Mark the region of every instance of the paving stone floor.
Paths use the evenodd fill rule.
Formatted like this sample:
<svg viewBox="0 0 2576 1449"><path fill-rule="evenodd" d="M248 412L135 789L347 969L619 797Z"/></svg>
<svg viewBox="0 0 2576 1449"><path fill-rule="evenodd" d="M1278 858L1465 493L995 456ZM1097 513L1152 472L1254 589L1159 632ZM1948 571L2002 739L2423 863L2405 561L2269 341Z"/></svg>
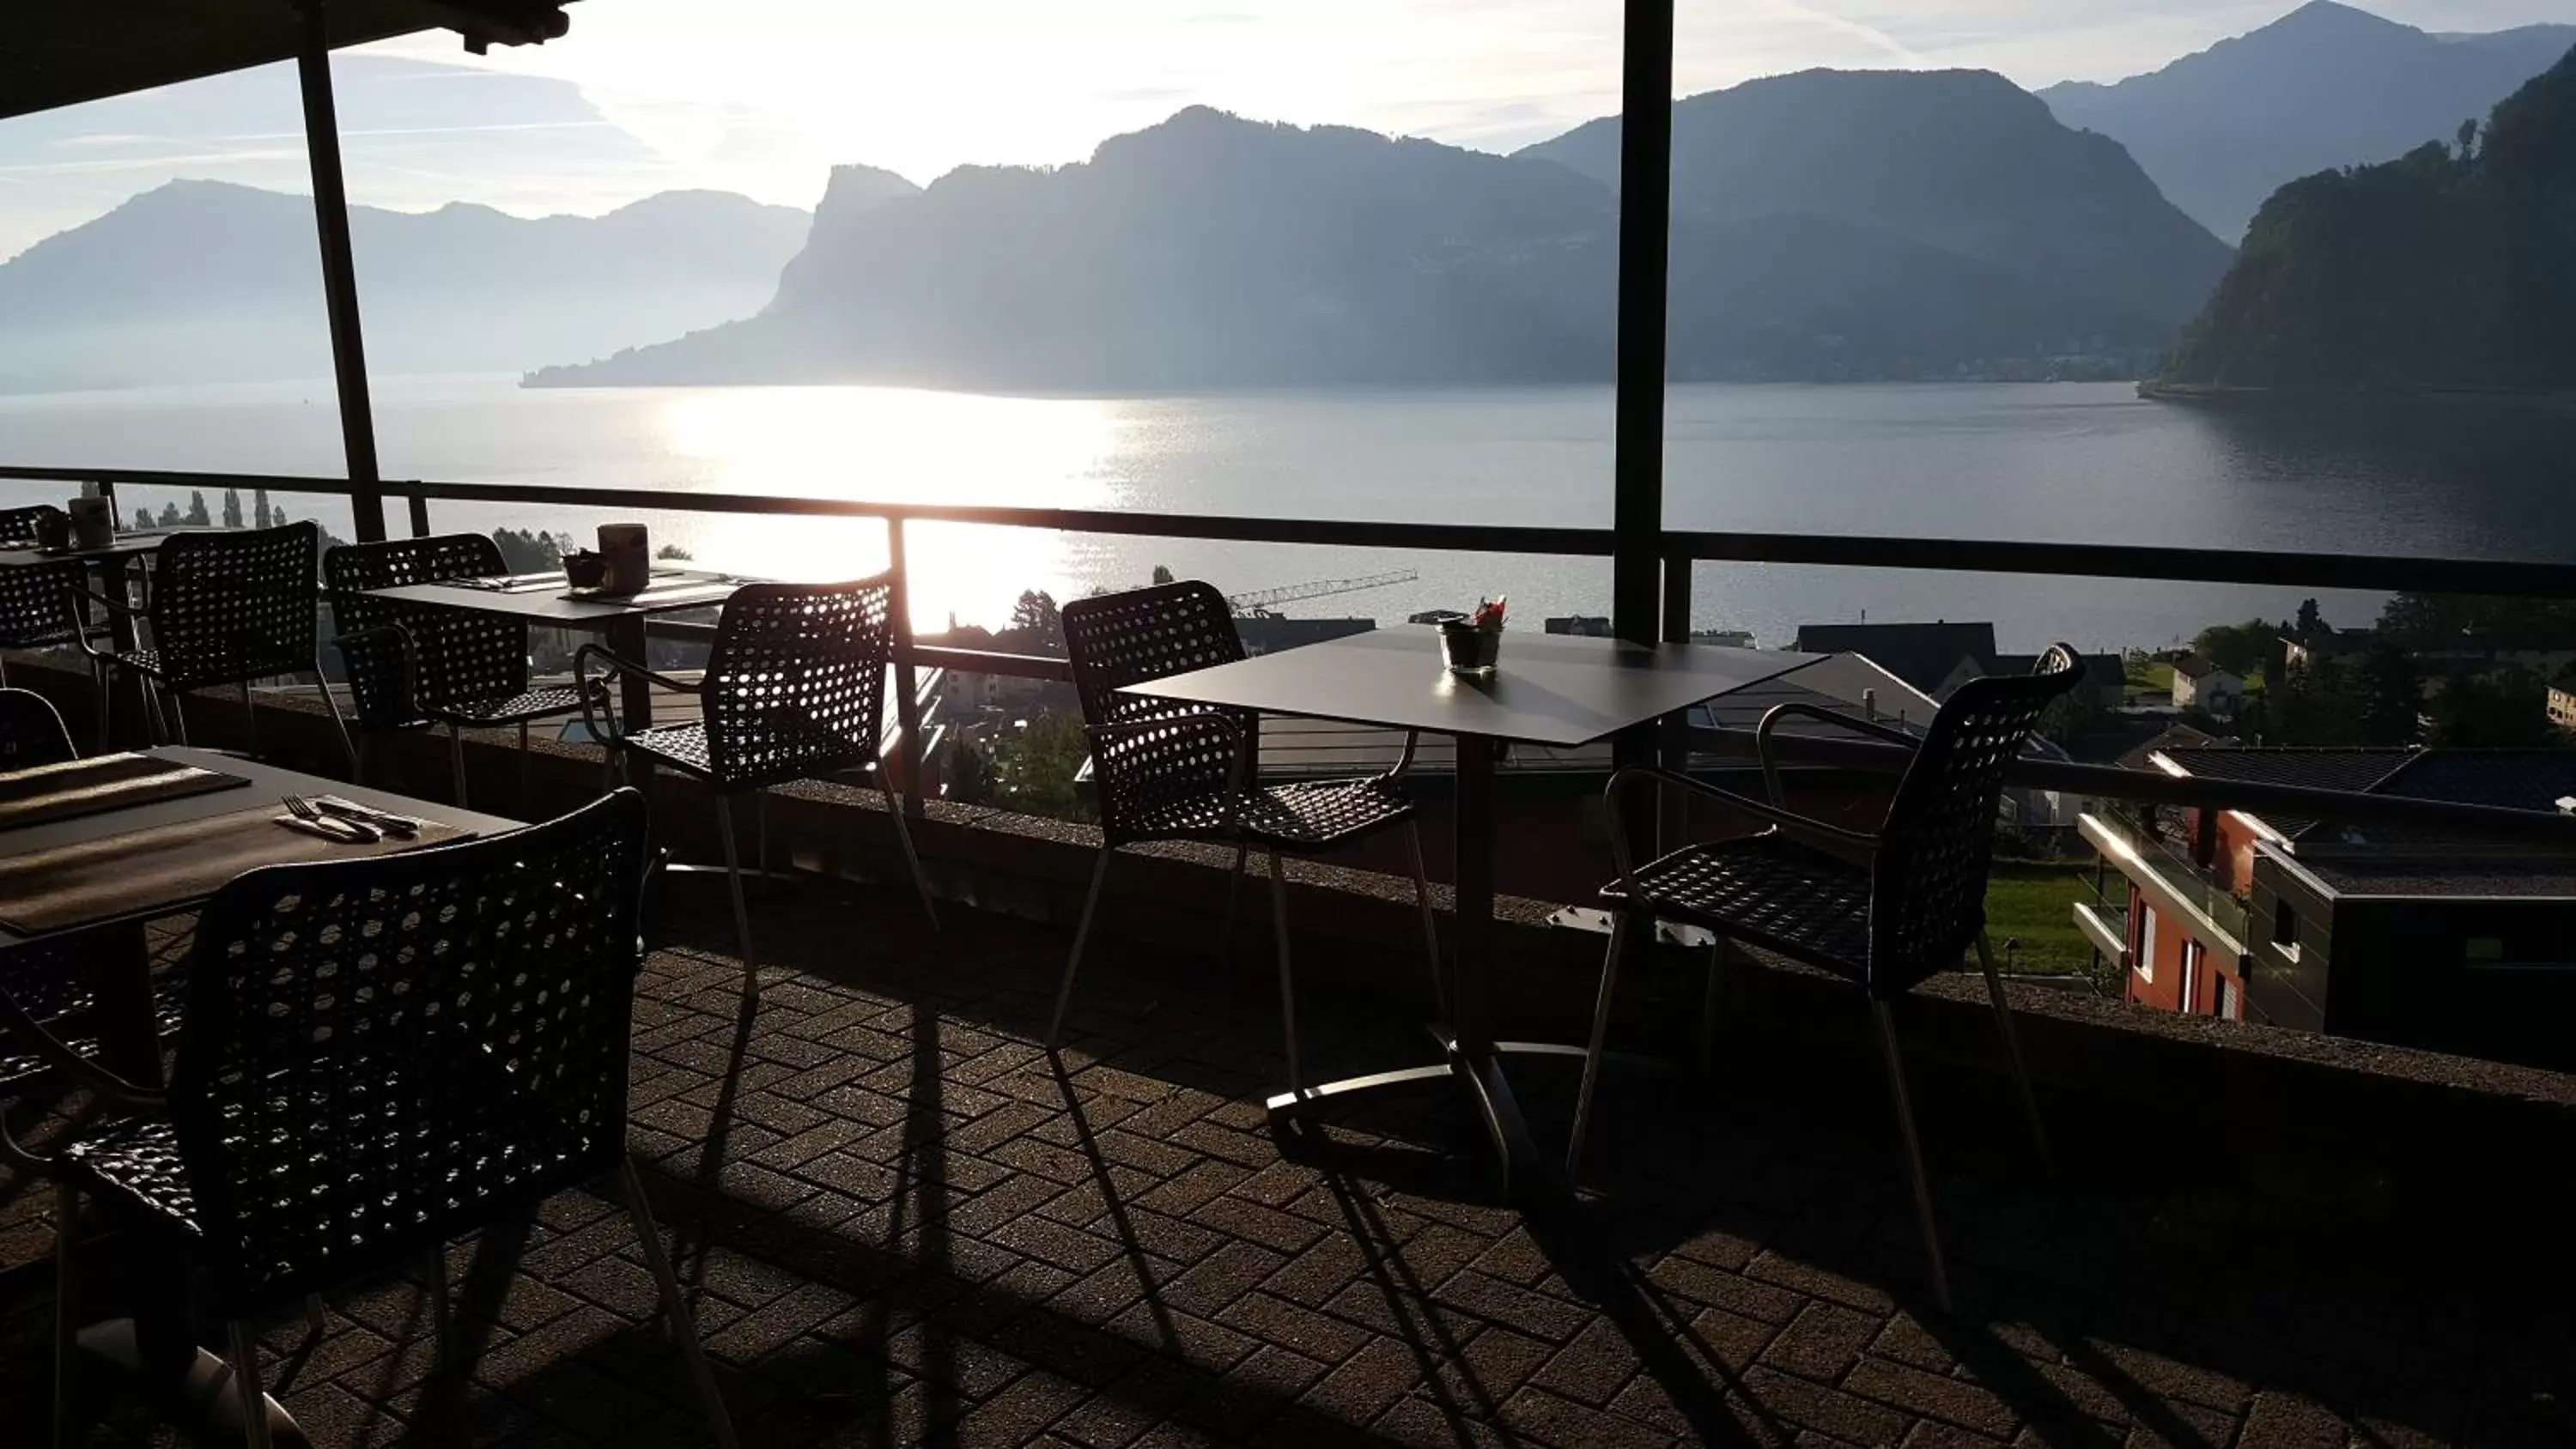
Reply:
<svg viewBox="0 0 2576 1449"><path fill-rule="evenodd" d="M1352 1109L1319 1139L1271 1137L1258 1103L1281 1072L1275 1006L1247 961L1239 979L1099 950L1060 1069L1036 1047L1065 935L954 909L936 936L906 900L781 890L757 908L771 962L757 1015L743 1030L716 886L677 883L636 1014L632 1138L747 1446L1329 1444L2377 1445L2576 1442L2564 1263L2484 1276L2368 1240L2280 1228L2207 1183L2158 1194L1973 1169L1939 1174L1962 1309L1944 1317L1922 1298L1911 1217L1888 1139L1815 1142L1686 1086L1621 1083L1578 1210L1536 1223L1492 1199L1464 1112L1438 1093ZM414 1282L381 1282L334 1295L318 1338L294 1317L269 1326L270 1376L317 1445L690 1445L704 1442L624 1218L606 1196L565 1194L525 1223L454 1246L449 1267L470 1364L439 1370ZM0 1445L43 1440L49 1291L38 1274L0 1274ZM1302 1023L1319 1071L1419 1060L1411 1033L1311 1007ZM49 1241L46 1193L0 1185L0 1267L24 1265ZM1559 1141L1571 1076L1556 1067L1522 1074L1545 1141ZM2163 1131L2173 1124L2098 1123L2095 1131Z"/></svg>

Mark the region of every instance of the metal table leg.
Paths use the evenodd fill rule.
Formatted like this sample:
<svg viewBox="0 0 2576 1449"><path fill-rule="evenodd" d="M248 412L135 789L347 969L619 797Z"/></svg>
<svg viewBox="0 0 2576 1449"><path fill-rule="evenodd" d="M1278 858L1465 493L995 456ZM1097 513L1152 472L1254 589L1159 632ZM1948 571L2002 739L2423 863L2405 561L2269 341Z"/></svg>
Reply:
<svg viewBox="0 0 2576 1449"><path fill-rule="evenodd" d="M1274 1125L1286 1122L1323 1101L1445 1078L1464 1087L1494 1146L1503 1192L1531 1195L1552 1191L1558 1180L1533 1140L1504 1070L1505 1055L1520 1051L1580 1053L1580 1049L1521 1043L1499 1044L1493 1038L1492 986L1494 922L1493 819L1494 741L1473 737L1456 739L1456 959L1448 995L1458 1021L1454 1030L1435 1023L1431 1029L1446 1058L1438 1065L1396 1070L1309 1087L1272 1097L1267 1104Z"/></svg>

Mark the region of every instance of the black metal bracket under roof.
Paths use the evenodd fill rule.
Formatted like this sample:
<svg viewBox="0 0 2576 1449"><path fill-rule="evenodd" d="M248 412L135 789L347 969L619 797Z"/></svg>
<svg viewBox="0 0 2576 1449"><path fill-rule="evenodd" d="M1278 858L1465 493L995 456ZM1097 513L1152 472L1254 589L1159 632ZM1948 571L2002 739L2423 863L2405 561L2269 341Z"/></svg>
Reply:
<svg viewBox="0 0 2576 1449"><path fill-rule="evenodd" d="M0 118L38 112L296 58L305 45L300 0L12 0L0 49ZM456 30L468 49L544 42L567 32L566 0L329 0L321 6L330 48L338 49L436 29Z"/></svg>

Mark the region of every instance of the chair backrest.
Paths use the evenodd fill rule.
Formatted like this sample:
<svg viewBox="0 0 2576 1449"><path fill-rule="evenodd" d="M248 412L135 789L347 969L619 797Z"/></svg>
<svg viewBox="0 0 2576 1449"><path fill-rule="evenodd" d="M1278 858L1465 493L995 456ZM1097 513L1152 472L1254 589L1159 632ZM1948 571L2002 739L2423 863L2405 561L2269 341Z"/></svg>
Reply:
<svg viewBox="0 0 2576 1449"><path fill-rule="evenodd" d="M0 688L0 771L27 769L76 759L78 753L56 708L43 695L19 688Z"/></svg>
<svg viewBox="0 0 2576 1449"><path fill-rule="evenodd" d="M2068 645L2050 648L2031 675L1985 677L1965 682L1940 706L1892 801L1874 862L1870 920L1869 987L1877 995L1896 995L1938 971L1955 967L1980 930L2004 774L2024 748L2046 707L2082 679L2083 661Z"/></svg>
<svg viewBox="0 0 2576 1449"><path fill-rule="evenodd" d="M27 546L37 542L37 521L48 515L67 518L63 509L52 505L41 504L0 510L0 546Z"/></svg>
<svg viewBox="0 0 2576 1449"><path fill-rule="evenodd" d="M335 545L321 559L336 632L346 641L341 649L359 724L369 729L400 729L423 723L419 707L515 696L529 685L528 632L525 621L463 609L411 604L379 598L365 591L504 573L507 567L496 540L481 534L452 535ZM404 693L400 646L385 638L350 638L365 630L399 627L412 637L415 672L409 694Z"/></svg>
<svg viewBox="0 0 2576 1449"><path fill-rule="evenodd" d="M624 1153L633 984L643 958L637 923L648 827L643 797L623 788L564 818L498 837L367 859L258 869L224 885L198 920L171 1092L172 1115L220 1315L248 1317L350 1277L413 1263L420 1251L615 1169Z"/></svg>
<svg viewBox="0 0 2576 1449"><path fill-rule="evenodd" d="M1212 586L1202 581L1182 581L1071 602L1060 615L1083 718L1092 727L1139 725L1189 715L1219 714L1238 723L1251 747L1252 715L1121 693L1135 685L1245 658L1230 606ZM1144 731L1104 746L1095 738L1094 775L1104 829L1113 844L1132 838L1131 822L1155 807L1236 784L1237 760L1209 755L1209 735Z"/></svg>
<svg viewBox="0 0 2576 1449"><path fill-rule="evenodd" d="M319 529L305 521L262 530L217 530L178 533L165 540L154 555L151 595L152 643L174 688L313 670L318 629L315 607Z"/></svg>
<svg viewBox="0 0 2576 1449"><path fill-rule="evenodd" d="M42 642L57 642L69 639L75 608L84 621L93 617L90 607L73 592L85 579L85 566L77 560L65 560L0 568L0 645L23 647ZM47 515L62 517L64 511L49 504L0 510L0 547L24 547L36 544L36 520Z"/></svg>
<svg viewBox="0 0 2576 1449"><path fill-rule="evenodd" d="M703 679L701 709L707 732L710 766L722 786L745 787L786 781L875 762L881 750L886 678L893 648L891 573L851 582L813 585L755 584L739 588L724 605Z"/></svg>

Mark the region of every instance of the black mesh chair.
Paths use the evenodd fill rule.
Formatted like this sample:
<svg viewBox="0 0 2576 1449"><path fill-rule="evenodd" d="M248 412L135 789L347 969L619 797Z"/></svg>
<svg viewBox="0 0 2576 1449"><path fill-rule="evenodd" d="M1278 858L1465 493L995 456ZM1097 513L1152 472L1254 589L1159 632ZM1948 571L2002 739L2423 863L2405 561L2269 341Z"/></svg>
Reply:
<svg viewBox="0 0 2576 1449"><path fill-rule="evenodd" d="M57 943L38 943L0 950L0 989L16 999L37 1023L56 1033L73 1029L94 1002L68 951ZM34 768L77 758L77 752L57 711L45 697L24 689L0 688L0 772ZM51 1074L50 1064L34 1041L21 1041L0 1022L0 1096L18 1096ZM96 1052L96 1041L84 1038L70 1044L83 1057Z"/></svg>
<svg viewBox="0 0 2576 1449"><path fill-rule="evenodd" d="M886 688L893 643L891 574L844 584L746 584L729 597L720 616L706 669L694 684L657 672L593 644L576 653L575 668L585 722L609 752L612 776L623 759L637 757L703 781L715 795L748 995L757 993L758 979L732 808L733 796L750 791L764 814L759 829L763 871L766 853L764 790L769 786L856 770L872 771L923 905L936 926L936 908L897 795L881 759ZM637 674L667 689L698 696L701 718L619 733L606 729L591 710L610 680ZM606 669L596 680L589 672L594 659Z"/></svg>
<svg viewBox="0 0 2576 1449"><path fill-rule="evenodd" d="M523 795L531 723L580 713L582 695L573 687L533 687L530 676L528 628L524 621L469 610L405 603L380 597L369 591L457 578L499 575L508 569L496 541L486 535L460 534L334 546L321 559L337 632L331 644L341 654L350 688L362 776L365 742L375 734L447 726L456 803L468 803L462 729L518 726Z"/></svg>
<svg viewBox="0 0 2576 1449"><path fill-rule="evenodd" d="M174 730L179 744L188 743L182 697L193 688L230 684L240 686L246 716L255 731L250 688L257 679L308 673L328 695L319 662L315 586L320 529L308 520L268 529L189 532L172 535L155 551L144 606L83 590L79 596L149 625L149 646L123 651L95 648L83 628L80 643L97 672L102 749L107 745L115 673L130 672L145 682L151 738L160 743ZM354 765L354 750L343 731L343 744ZM162 697L169 699L169 721L163 720Z"/></svg>
<svg viewBox="0 0 2576 1449"><path fill-rule="evenodd" d="M76 643L79 634L65 608L76 597L85 577L85 564L73 559L0 568L0 649L29 649ZM36 544L36 521L44 516L63 517L62 511L47 504L0 511L0 547L18 548ZM0 660L0 685L5 685L5 660Z"/></svg>
<svg viewBox="0 0 2576 1449"><path fill-rule="evenodd" d="M259 869L226 884L200 916L189 966L187 1012L167 1093L146 1092L92 1068L86 1078L102 1093L141 1114L81 1137L53 1159L58 1188L58 1441L69 1443L80 1426L68 1370L77 1246L85 1204L105 1211L128 1246L190 1265L199 1304L228 1323L231 1370L244 1407L261 1403L254 1320L351 1281L424 1263L442 1354L448 1349L442 1246L574 1187L615 1176L694 1388L720 1445L736 1442L625 1145L633 986L643 958L637 918L646 864L647 814L640 794L620 790L565 818L503 836L365 860ZM247 1412L251 1446L270 1442L267 1414Z"/></svg>
<svg viewBox="0 0 2576 1449"><path fill-rule="evenodd" d="M1634 767L1616 775L1607 791L1620 878L1601 893L1614 922L1569 1144L1568 1175L1578 1171L1594 1100L1620 961L1635 929L1661 920L1699 926L1726 942L1743 941L1843 977L1866 989L1887 1067L1936 1297L1949 1306L1947 1279L1890 1003L1930 976L1958 965L1973 946L1983 969L2009 1065L2042 1157L2047 1140L1984 929L1984 902L2005 771L2026 745L2043 711L2082 679L2082 660L2069 646L2054 646L2032 675L1973 679L1949 696L1920 740L1890 726L1807 705L1783 704L1767 713L1756 732L1769 801L1759 801L1671 771ZM1914 754L1878 831L1855 831L1787 811L1770 742L1781 723L1800 714L1904 746ZM1706 796L1769 825L1757 834L1724 842L1693 844L1642 865L1630 864L1619 803L1624 787L1646 782Z"/></svg>
<svg viewBox="0 0 2576 1449"><path fill-rule="evenodd" d="M1435 995L1445 1002L1438 944L1413 808L1398 786L1416 747L1411 734L1395 767L1377 776L1261 786L1257 778L1257 720L1253 715L1121 693L1131 686L1245 658L1229 604L1205 582L1185 581L1073 602L1060 615L1091 749L1104 838L1045 1040L1050 1050L1057 1044L1111 858L1123 846L1156 841L1201 841L1235 845L1225 929L1231 937L1236 893L1252 848L1267 852L1291 1091L1303 1090L1280 855L1322 855L1394 827L1406 830Z"/></svg>

